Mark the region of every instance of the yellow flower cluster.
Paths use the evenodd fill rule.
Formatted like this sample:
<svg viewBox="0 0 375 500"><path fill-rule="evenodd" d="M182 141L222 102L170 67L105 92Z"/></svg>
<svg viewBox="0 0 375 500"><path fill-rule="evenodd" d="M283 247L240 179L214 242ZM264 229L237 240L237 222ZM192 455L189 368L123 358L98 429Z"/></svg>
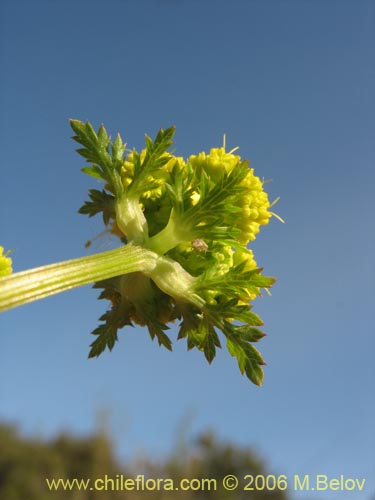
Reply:
<svg viewBox="0 0 375 500"><path fill-rule="evenodd" d="M241 184L246 186L247 190L241 201L242 214L239 220L238 226L241 231L240 239L241 243L246 244L250 241L254 240L259 231L261 225L267 225L272 214L269 210L270 206L267 193L263 189L263 183L258 177L254 175L254 169L250 168L249 172Z"/></svg>
<svg viewBox="0 0 375 500"><path fill-rule="evenodd" d="M267 225L272 214L269 212L270 204L267 194L263 189L263 182L254 173L254 169L251 168L241 184L247 188L245 194L239 197L235 204L241 208L237 226L241 232L238 239L243 245L255 239L261 225ZM224 147L219 148L212 148L209 154L202 152L197 155L192 155L189 160L193 167L203 169L213 180L217 180L224 172L229 173L240 163L241 157L232 153L227 153Z"/></svg>
<svg viewBox="0 0 375 500"><path fill-rule="evenodd" d="M5 276L6 276L12 273L12 260L8 255L9 251L4 254L4 250L2 246L0 246L0 277Z"/></svg>
<svg viewBox="0 0 375 500"><path fill-rule="evenodd" d="M197 155L191 155L189 159L190 162L194 168L202 168L215 182L224 172L228 173L231 172L236 165L240 162L241 158L233 153L227 153L224 147L219 148L212 148L208 156L205 152L202 152Z"/></svg>
<svg viewBox="0 0 375 500"><path fill-rule="evenodd" d="M142 210L148 209L151 202L155 221L159 230L168 222L171 205L165 194L165 184L169 181L171 172L177 161L183 171L189 164L199 177L202 171L215 183L222 177L224 173L228 174L241 163L241 157L232 152L226 152L224 147L210 149L210 153L201 152L197 155L191 155L185 164L184 158L174 156L169 153L164 153L162 157L168 157L169 161L158 170L152 172L148 180L154 187L145 191L140 197ZM267 194L263 189L263 181L255 175L253 168L248 168L248 172L240 185L246 189L233 200L229 200L240 210L235 226L239 229L238 242L245 246L251 241L255 239L262 225L267 225L272 214L269 210L271 206ZM127 156L122 167L122 181L125 188L132 184L134 176L134 160L135 152L131 151ZM198 192L193 192L191 197L193 205L197 203L200 196ZM140 161L143 162L146 156L145 148L140 154ZM154 200L158 203L155 207Z"/></svg>

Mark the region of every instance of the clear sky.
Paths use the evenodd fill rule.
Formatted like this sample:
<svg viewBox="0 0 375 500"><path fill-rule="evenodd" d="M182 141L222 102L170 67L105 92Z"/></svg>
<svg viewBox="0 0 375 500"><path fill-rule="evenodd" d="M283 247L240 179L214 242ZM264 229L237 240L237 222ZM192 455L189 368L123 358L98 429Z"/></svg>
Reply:
<svg viewBox="0 0 375 500"><path fill-rule="evenodd" d="M81 173L82 159L75 153L68 118L89 119L97 128L102 121L113 135L119 130L130 147L142 147L145 132L153 136L160 127L176 125L176 153L185 156L220 145L225 132L229 149L238 145L259 176L273 181L266 185L271 198L282 197L276 208L287 224L274 220L260 233L254 247L258 263L279 280L271 295L258 300L254 308L263 318L268 335L259 346L267 361L264 386L259 390L240 375L235 361L223 350L209 367L200 352L187 352L184 341L175 344L173 354L157 346L142 328L123 330L115 350L97 360L86 360L90 336L106 306L89 286L5 313L0 316L0 419L18 423L24 431L48 436L62 429L84 434L95 428L96 416L102 407L108 410L111 431L122 455L142 449L155 454L167 452L182 425L189 436L211 427L221 438L255 447L277 472L290 475L301 473L367 478L367 485L363 493L311 494L312 499L341 498L367 500L375 490L374 311L374 173L375 3L370 0L229 0L52 1L0 0L1 81L0 244L13 249L15 271L107 249L110 242L97 242L88 251L83 244L101 230L100 222L77 214L89 188L97 187L95 181Z"/></svg>

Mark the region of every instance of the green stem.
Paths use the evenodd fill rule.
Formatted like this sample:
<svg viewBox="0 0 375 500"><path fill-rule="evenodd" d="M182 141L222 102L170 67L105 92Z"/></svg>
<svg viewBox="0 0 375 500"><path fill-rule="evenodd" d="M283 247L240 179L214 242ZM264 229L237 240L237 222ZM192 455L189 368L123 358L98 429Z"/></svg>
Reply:
<svg viewBox="0 0 375 500"><path fill-rule="evenodd" d="M127 246L101 253L70 260L16 273L0 279L0 312L11 308L77 287L92 283L120 275L141 271L145 273L151 272L156 265L157 255L141 247L129 244Z"/></svg>
<svg viewBox="0 0 375 500"><path fill-rule="evenodd" d="M127 194L118 198L115 203L116 221L117 225L127 238L127 240L140 245L144 244L148 237L148 227L146 219L140 206L138 198L133 198Z"/></svg>
<svg viewBox="0 0 375 500"><path fill-rule="evenodd" d="M161 255L166 253L181 243L195 239L188 227L184 222L184 220L180 220L173 209L167 225L158 233L149 239L147 243L147 248Z"/></svg>

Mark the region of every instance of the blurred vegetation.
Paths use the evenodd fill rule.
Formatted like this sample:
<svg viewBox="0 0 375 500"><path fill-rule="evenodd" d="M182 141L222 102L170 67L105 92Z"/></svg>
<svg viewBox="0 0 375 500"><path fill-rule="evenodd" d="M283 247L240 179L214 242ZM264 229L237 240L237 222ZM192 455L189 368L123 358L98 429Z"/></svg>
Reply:
<svg viewBox="0 0 375 500"><path fill-rule="evenodd" d="M160 500L176 498L176 493L172 491L85 491L75 488L70 491L65 491L61 488L57 491L49 491L45 479L94 479L107 477L114 478L118 475L134 479L140 474L144 474L145 478L172 478L177 485L180 479L207 478L217 478L217 491L202 491L177 492L186 500L208 499L249 500L288 500L287 493L278 491L268 492L241 491L246 483L242 478L247 474L267 474L266 468L260 459L251 451L229 443L222 443L211 433L204 434L190 444L178 447L165 458L157 460L149 457L134 460L124 465L117 459L111 442L105 432L98 432L85 438L64 434L48 441L22 436L15 427L2 424L0 428L0 498L8 500L34 500L67 499L80 500L153 499ZM221 485L221 481L226 474L234 474L243 481L237 491L231 492L225 491Z"/></svg>

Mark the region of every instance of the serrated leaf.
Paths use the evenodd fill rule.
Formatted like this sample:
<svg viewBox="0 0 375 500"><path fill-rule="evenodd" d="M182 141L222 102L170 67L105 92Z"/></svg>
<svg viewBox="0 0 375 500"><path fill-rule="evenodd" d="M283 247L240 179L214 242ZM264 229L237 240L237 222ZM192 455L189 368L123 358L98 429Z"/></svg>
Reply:
<svg viewBox="0 0 375 500"><path fill-rule="evenodd" d="M246 322L248 324L254 326L263 326L264 324L261 318L255 313L249 310L237 314L236 318L240 321Z"/></svg>
<svg viewBox="0 0 375 500"><path fill-rule="evenodd" d="M262 385L264 378L264 374L263 370L259 365L249 364L246 367L245 371L247 376L251 382L260 387Z"/></svg>
<svg viewBox="0 0 375 500"><path fill-rule="evenodd" d="M216 356L215 337L215 333L211 331L209 331L206 335L204 340L203 343L203 348L205 356L208 362L211 363L215 357Z"/></svg>
<svg viewBox="0 0 375 500"><path fill-rule="evenodd" d="M107 348L111 351L113 348L116 341L118 340L117 335L117 328L110 324L104 324L106 325L101 325L91 333L97 336L96 340L90 345L91 349L90 349L88 357L90 358L97 357Z"/></svg>
<svg viewBox="0 0 375 500"><path fill-rule="evenodd" d="M90 161L95 161L96 159L96 158L90 150L86 148L80 148L76 149L76 152L85 158Z"/></svg>
<svg viewBox="0 0 375 500"><path fill-rule="evenodd" d="M262 270L263 269L259 268L255 270L249 276L249 282L252 286L262 288L270 288L276 282L275 278L262 275L261 272Z"/></svg>
<svg viewBox="0 0 375 500"><path fill-rule="evenodd" d="M83 134L84 128L84 122L81 121L76 119L71 119L70 122L70 124L73 130L78 136L82 134Z"/></svg>
<svg viewBox="0 0 375 500"><path fill-rule="evenodd" d="M262 356L258 350L252 345L248 343L243 342L243 344L241 341L241 346L248 360L251 360L251 362L260 365L264 365L265 363Z"/></svg>
<svg viewBox="0 0 375 500"><path fill-rule="evenodd" d="M246 376L255 384L259 386L262 384L264 375L261 366L265 364L263 359L258 351L250 344L243 344L227 339L227 345L228 351L232 356L236 357L240 370L242 374L246 373Z"/></svg>
<svg viewBox="0 0 375 500"><path fill-rule="evenodd" d="M257 295L261 295L260 287L264 288L269 287L275 282L274 278L267 277L260 274L261 270L260 267L251 271L243 272L245 263L241 263L224 274L214 273L212 269L207 273L201 276L199 281L196 286L197 291L208 290L212 290L227 297L237 296L239 298L250 293Z"/></svg>
<svg viewBox="0 0 375 500"><path fill-rule="evenodd" d="M110 138L102 124L100 127L97 135L90 122L83 123L77 120L70 120L71 126L76 134L73 139L84 147L80 148L76 151L89 162L93 163L96 168L96 173L100 173L100 177L111 186L112 190L120 196L123 192L123 188L120 175L117 169L117 165L113 164L112 159L109 153Z"/></svg>
<svg viewBox="0 0 375 500"><path fill-rule="evenodd" d="M182 312L181 310L181 315L183 319L180 325L180 328L178 336L178 340L184 338L188 335L190 331L198 329L199 321L200 321L197 315L197 313L193 308L183 304Z"/></svg>
<svg viewBox="0 0 375 500"><path fill-rule="evenodd" d="M224 235L218 233L218 228L222 228L226 230L226 238L234 238L238 233L237 223L238 215L238 207L233 206L231 200L238 198L239 194L246 192L247 187L239 185L248 172L248 168L240 164L237 168L228 173L224 172L221 178L217 181L213 182L207 174L202 170L195 173L195 183L194 188L199 197L198 202L192 205L190 200L185 197L185 203L184 210L180 217L181 223L190 228L194 238L198 237L202 237L206 239L220 239Z"/></svg>
<svg viewBox="0 0 375 500"><path fill-rule="evenodd" d="M98 141L102 147L107 148L110 142L110 137L109 137L105 128L103 124L99 128L97 136L98 140Z"/></svg>
<svg viewBox="0 0 375 500"><path fill-rule="evenodd" d="M138 153L134 152L133 156L134 172L134 176L133 181L129 188L133 195L136 194L140 195L149 189L144 184L149 176L155 171L157 171L171 159L163 155L172 144L172 139L175 129L176 128L172 127L164 131L160 129L154 141L146 134L146 154L142 162Z"/></svg>
<svg viewBox="0 0 375 500"><path fill-rule="evenodd" d="M92 166L82 168L81 171L91 176L92 177L105 181L105 179L103 179L102 174L100 170L97 166L92 165Z"/></svg>
<svg viewBox="0 0 375 500"><path fill-rule="evenodd" d="M90 122L86 122L84 126L84 132L86 133L86 137L92 142L96 142L98 138L98 137ZM103 127L101 126L99 130Z"/></svg>
<svg viewBox="0 0 375 500"><path fill-rule="evenodd" d="M114 197L103 190L101 191L93 189L89 191L89 196L92 201L86 201L78 211L81 214L85 214L90 216L88 217L92 217L101 212L103 217L103 221L106 226L109 223L110 219L115 217L114 206Z"/></svg>
<svg viewBox="0 0 375 500"><path fill-rule="evenodd" d="M120 134L117 134L115 139L112 145L112 159L117 169L120 169L123 161L123 157L126 146L122 141Z"/></svg>
<svg viewBox="0 0 375 500"><path fill-rule="evenodd" d="M163 331L159 330L156 333L159 345L163 345L165 347L169 350L172 351L172 344L170 339Z"/></svg>
<svg viewBox="0 0 375 500"><path fill-rule="evenodd" d="M246 325L241 325L243 326L238 326L234 327L234 331L233 332L234 334L239 336L240 339L246 342L257 342L266 336L267 335L260 330Z"/></svg>
<svg viewBox="0 0 375 500"><path fill-rule="evenodd" d="M200 344L193 335L189 334L187 337L187 347L188 351L194 349L192 348L198 347L198 349ZM191 333L190 331L189 333Z"/></svg>
<svg viewBox="0 0 375 500"><path fill-rule="evenodd" d="M151 149L153 145L153 142L151 138L146 134L145 137L146 148L149 149Z"/></svg>
<svg viewBox="0 0 375 500"><path fill-rule="evenodd" d="M203 350L203 344L206 333L202 328L200 324L195 330L194 328L190 329L187 333L187 342L188 350L190 350L195 347L199 349L199 350Z"/></svg>

